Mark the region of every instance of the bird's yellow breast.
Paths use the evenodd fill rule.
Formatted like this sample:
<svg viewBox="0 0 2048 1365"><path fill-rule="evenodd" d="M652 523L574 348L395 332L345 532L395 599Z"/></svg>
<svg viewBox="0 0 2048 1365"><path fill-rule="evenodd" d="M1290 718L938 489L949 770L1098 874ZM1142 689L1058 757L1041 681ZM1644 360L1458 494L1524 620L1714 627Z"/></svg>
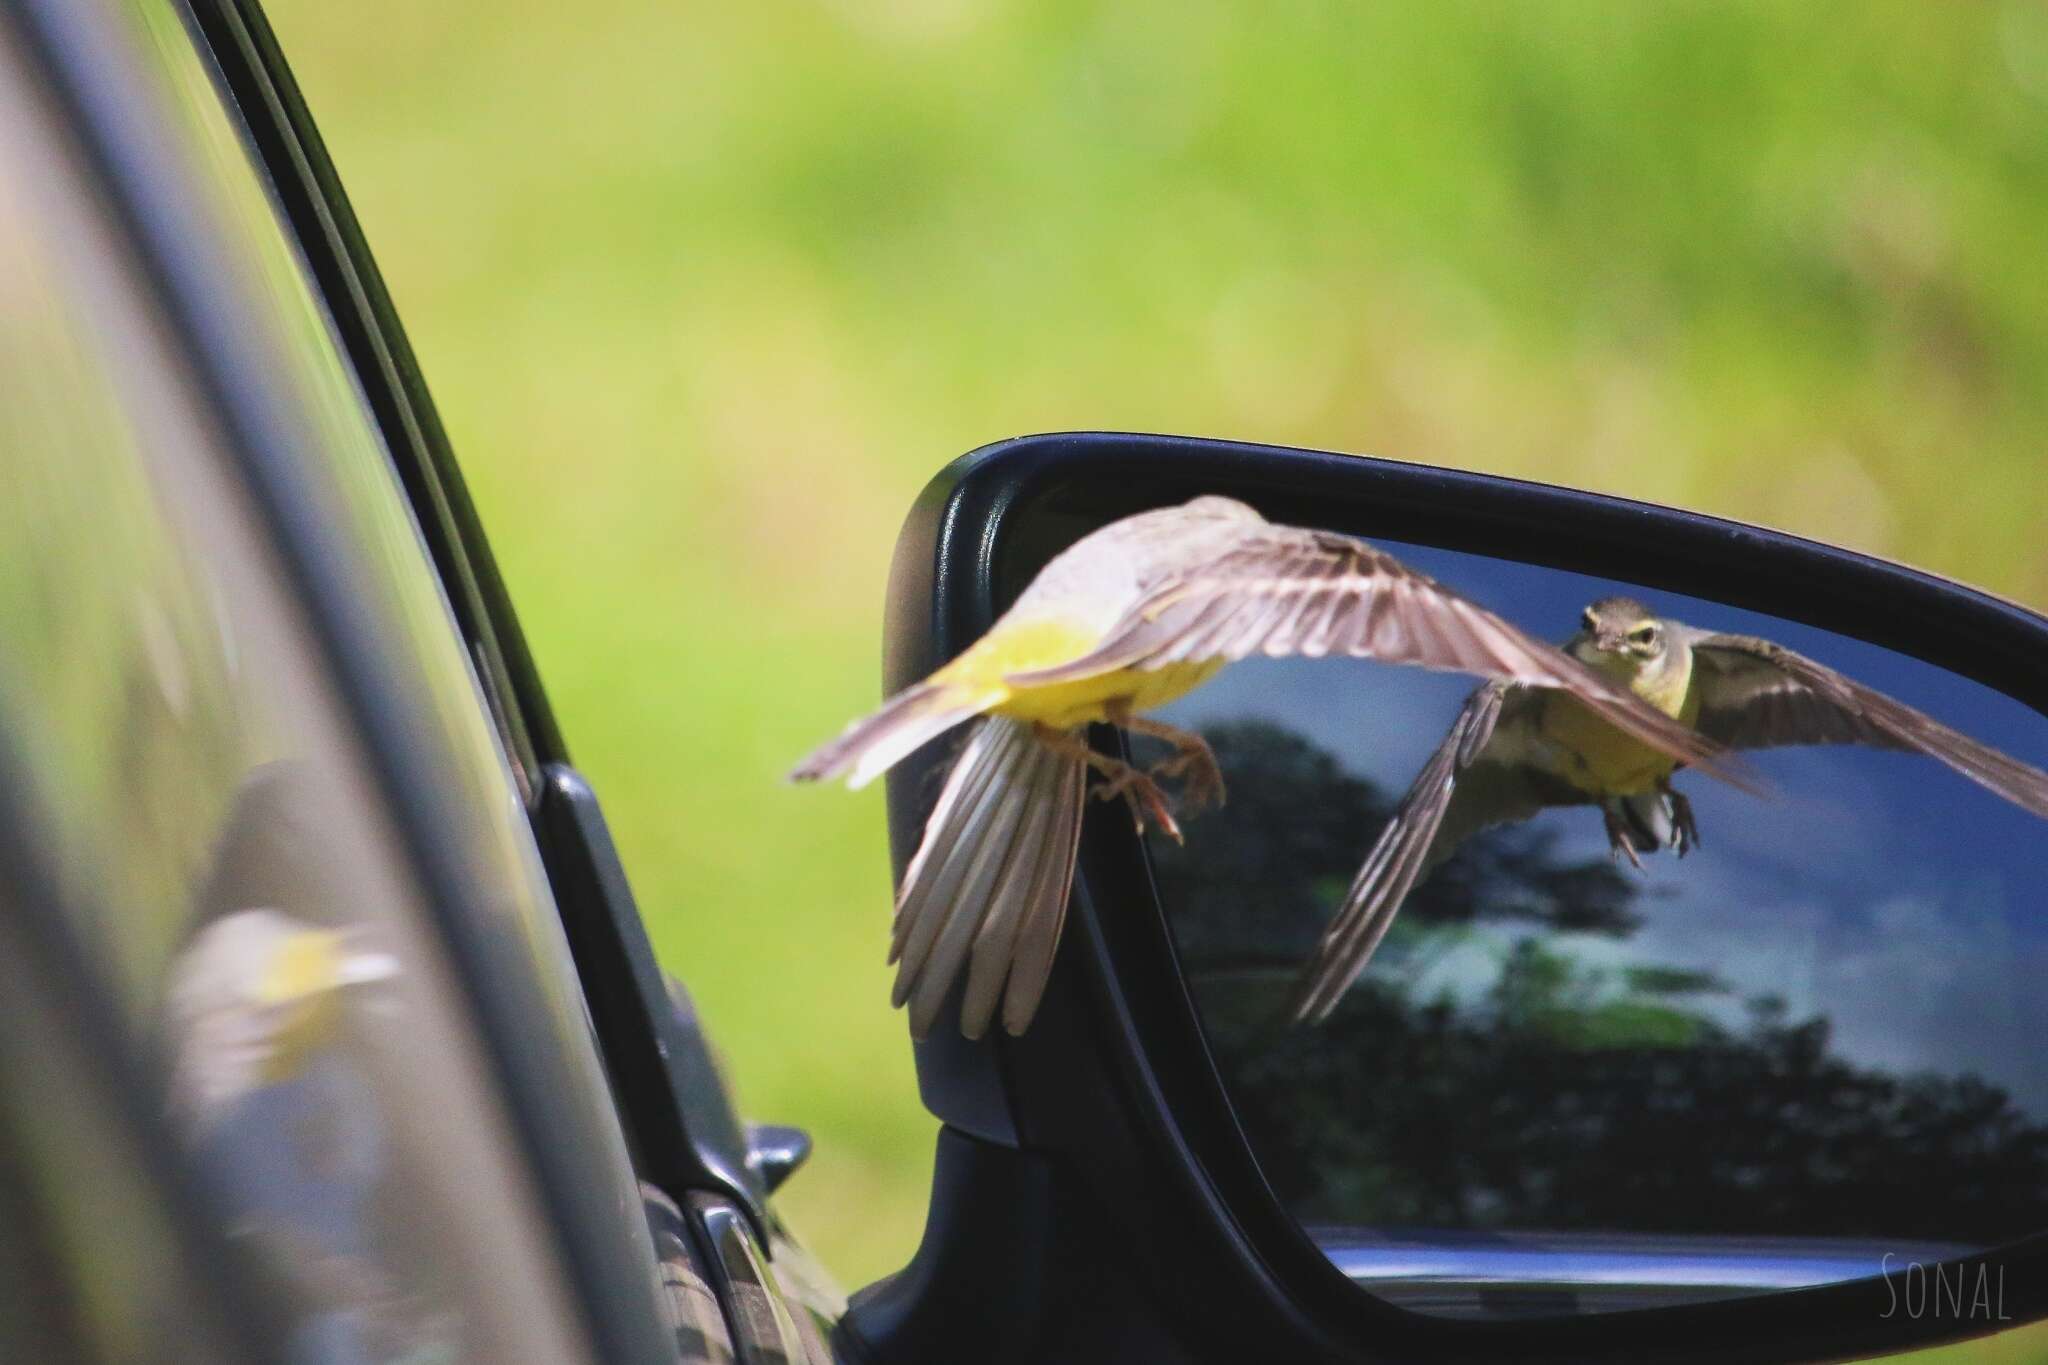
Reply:
<svg viewBox="0 0 2048 1365"><path fill-rule="evenodd" d="M1648 791L1671 774L1677 765L1673 758L1614 727L1568 693L1557 691L1546 694L1539 730L1560 761L1558 773L1580 789L1599 796L1633 795ZM1700 704L1683 673L1657 687L1640 678L1627 679L1632 691L1660 710L1689 725L1695 721Z"/></svg>
<svg viewBox="0 0 2048 1365"><path fill-rule="evenodd" d="M1106 710L1111 702L1121 702L1137 712L1161 706L1198 687L1223 666L1223 659L1174 664L1155 670L1124 669L1046 686L1011 689L1007 699L992 708L997 713L1063 727L1110 719Z"/></svg>
<svg viewBox="0 0 2048 1365"><path fill-rule="evenodd" d="M1018 687L1007 681L1012 675L1057 666L1085 656L1100 638L1086 626L1055 620L1041 620L998 627L933 676L933 680L989 697L989 712L1064 727L1108 719L1107 707L1121 702L1137 712L1164 705L1202 684L1224 665L1222 658L1180 663L1153 670L1121 669L1040 686Z"/></svg>

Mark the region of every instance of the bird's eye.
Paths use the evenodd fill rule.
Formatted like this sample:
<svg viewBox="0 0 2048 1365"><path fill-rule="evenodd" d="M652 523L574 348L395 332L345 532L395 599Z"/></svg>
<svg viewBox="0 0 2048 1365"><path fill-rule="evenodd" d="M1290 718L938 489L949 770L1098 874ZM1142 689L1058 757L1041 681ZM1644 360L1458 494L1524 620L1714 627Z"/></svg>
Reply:
<svg viewBox="0 0 2048 1365"><path fill-rule="evenodd" d="M1654 645L1658 637L1658 628L1653 625L1646 625L1631 631L1629 639L1634 643L1646 646Z"/></svg>
<svg viewBox="0 0 2048 1365"><path fill-rule="evenodd" d="M1589 630L1597 629L1598 622L1594 612L1589 608L1582 613L1582 624Z"/></svg>

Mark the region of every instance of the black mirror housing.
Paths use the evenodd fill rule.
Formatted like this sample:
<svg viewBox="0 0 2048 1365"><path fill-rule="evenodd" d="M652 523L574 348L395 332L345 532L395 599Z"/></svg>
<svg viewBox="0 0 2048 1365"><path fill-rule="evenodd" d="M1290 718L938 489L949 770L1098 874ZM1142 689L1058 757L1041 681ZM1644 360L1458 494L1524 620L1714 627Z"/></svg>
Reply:
<svg viewBox="0 0 2048 1365"><path fill-rule="evenodd" d="M1026 1035L969 1041L943 1027L915 1048L922 1097L945 1125L927 1240L907 1271L858 1295L842 1329L881 1359L1729 1361L1826 1359L1904 1350L2048 1317L2048 1237L2034 1237L1972 1257L1968 1270L1998 1279L1997 1317L1902 1312L1897 1281L1861 1280L1713 1303L1516 1323L1438 1319L1390 1306L1346 1280L1278 1203L1233 1110L1184 979L1143 848L1120 811L1091 802L1065 936L1039 1018ZM1128 513L1215 492L1250 502L1270 519L1544 565L1749 607L1919 657L2048 712L2048 622L2017 606L1923 573L1758 527L1566 489L1375 459L1205 440L1073 433L1025 438L980 449L945 468L918 498L899 540L888 595L885 692L913 682L978 638L1045 560L1083 533ZM899 878L915 849L950 748L938 742L889 773L890 840ZM1116 731L1100 729L1098 745L1121 745Z"/></svg>

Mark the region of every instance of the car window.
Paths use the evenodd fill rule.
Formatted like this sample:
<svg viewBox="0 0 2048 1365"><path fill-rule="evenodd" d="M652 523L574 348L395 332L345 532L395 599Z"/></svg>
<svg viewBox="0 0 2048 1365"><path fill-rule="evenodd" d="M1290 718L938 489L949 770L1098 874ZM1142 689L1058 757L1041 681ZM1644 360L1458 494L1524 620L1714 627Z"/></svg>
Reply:
<svg viewBox="0 0 2048 1365"><path fill-rule="evenodd" d="M188 370L62 134L50 102L8 47L0 50L0 429L9 481L0 517L0 728L21 780L10 791L64 909L64 922L134 1052L157 1059L152 1095L236 1245L289 1305L294 1342L307 1360L582 1360L583 1338L550 1231L392 812L349 725L293 585ZM15 1104L8 1139L40 1156L26 1168L54 1179L89 1151L49 1141L56 1131L90 1142L90 1124L44 1122ZM139 1256L74 1266L74 1286L131 1293L148 1264ZM488 803L517 812L509 781L485 738L468 746ZM536 895L531 849L509 848L508 897ZM311 436L310 455L341 443L340 427ZM443 725L461 728L452 698Z"/></svg>
<svg viewBox="0 0 2048 1365"><path fill-rule="evenodd" d="M86 1057L57 984L20 933L32 908L12 877L0 889L0 1169L10 1174L0 1185L0 1360L57 1364L70 1361L183 1362L205 1365L234 1358L225 1343L230 1336L212 1285L201 1282L192 1249L147 1173L149 1157L102 1068Z"/></svg>
<svg viewBox="0 0 2048 1365"><path fill-rule="evenodd" d="M545 883L518 801L515 772L486 721L474 672L453 631L450 607L428 565L423 541L382 441L369 419L357 376L342 354L331 318L313 289L302 257L282 226L271 186L250 153L248 139L194 43L188 12L173 0L124 0L115 11L134 26L171 100L167 110L180 121L179 141L194 150L222 241L230 245L251 293L253 322L267 330L263 341L278 369L273 377L308 424L318 456L303 466L339 533L370 552L360 566L370 614L399 632L398 648L427 685L420 698L458 772L480 875L492 878L500 903L515 920L531 926L553 918L537 890ZM553 1004L570 1018L581 1014L572 989L558 989Z"/></svg>

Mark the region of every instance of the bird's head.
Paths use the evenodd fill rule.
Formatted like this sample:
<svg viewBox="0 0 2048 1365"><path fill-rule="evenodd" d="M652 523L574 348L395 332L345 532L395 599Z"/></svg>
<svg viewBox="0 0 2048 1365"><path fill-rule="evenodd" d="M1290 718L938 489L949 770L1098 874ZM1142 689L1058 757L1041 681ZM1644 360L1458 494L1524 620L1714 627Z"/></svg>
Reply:
<svg viewBox="0 0 2048 1365"><path fill-rule="evenodd" d="M318 926L275 909L260 907L235 911L207 924L172 964L165 1022L173 1052L172 1105L188 1122L208 1125L250 1093L297 1078L311 1059L334 1043L344 1020L344 995L397 977L402 972L398 957L375 946L369 925Z"/></svg>
<svg viewBox="0 0 2048 1365"><path fill-rule="evenodd" d="M275 1018L279 1060L287 1059L323 1045L335 1026L343 988L381 982L399 974L395 957L365 948L359 931L299 927L265 944L248 984L250 1004Z"/></svg>
<svg viewBox="0 0 2048 1365"><path fill-rule="evenodd" d="M1664 622L1642 602L1623 596L1610 596L1589 604L1582 613L1580 630L1569 644L1569 652L1582 661L1618 677L1629 678L1660 666L1670 649Z"/></svg>
<svg viewBox="0 0 2048 1365"><path fill-rule="evenodd" d="M1255 522L1264 520L1257 511L1239 500L1217 494L1207 494L1193 498L1177 510L1180 515L1206 519L1239 522Z"/></svg>
<svg viewBox="0 0 2048 1365"><path fill-rule="evenodd" d="M336 929L312 925L273 909L257 908L233 913L210 925L194 942L176 972L172 1007L189 1027L210 1019L233 1025L210 1034L205 1027L190 1027L194 1041L223 1035L258 1040L269 1060L265 1080L291 1074L306 1054L326 1045L338 1023L343 989L384 981L399 975L398 959L369 945L362 925Z"/></svg>
<svg viewBox="0 0 2048 1365"><path fill-rule="evenodd" d="M249 982L252 1001L261 1006L288 1006L330 995L341 987L385 979L396 974L396 962L387 955L363 950L349 931L306 927L284 933L257 948L257 969Z"/></svg>

